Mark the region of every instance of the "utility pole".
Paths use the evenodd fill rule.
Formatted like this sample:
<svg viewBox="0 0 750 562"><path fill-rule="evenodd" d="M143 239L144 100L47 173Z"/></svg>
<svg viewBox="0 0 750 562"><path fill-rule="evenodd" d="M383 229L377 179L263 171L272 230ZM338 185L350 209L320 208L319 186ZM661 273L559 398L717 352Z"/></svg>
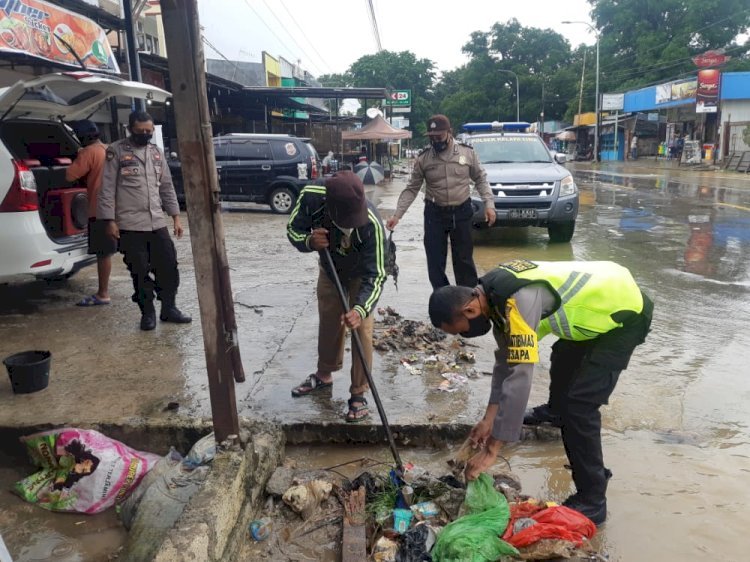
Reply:
<svg viewBox="0 0 750 562"><path fill-rule="evenodd" d="M138 52L133 19L132 0L123 0L123 5L127 48L129 68L129 74L132 81L142 82L142 76ZM139 111L145 111L145 105L143 99L134 98L135 109Z"/></svg>
<svg viewBox="0 0 750 562"><path fill-rule="evenodd" d="M586 55L586 51L584 49L583 58L583 62L581 80L579 96L578 112L579 122L579 128L580 126L580 119L582 108L582 101L583 89L585 73Z"/></svg>
<svg viewBox="0 0 750 562"><path fill-rule="evenodd" d="M198 14L197 0L162 0L161 4L169 61L169 67L185 195L187 206L206 361L213 423L217 442L221 442L231 435L239 435L239 424L236 404L234 383L244 381L237 337L237 331L225 244L206 84L204 58Z"/></svg>

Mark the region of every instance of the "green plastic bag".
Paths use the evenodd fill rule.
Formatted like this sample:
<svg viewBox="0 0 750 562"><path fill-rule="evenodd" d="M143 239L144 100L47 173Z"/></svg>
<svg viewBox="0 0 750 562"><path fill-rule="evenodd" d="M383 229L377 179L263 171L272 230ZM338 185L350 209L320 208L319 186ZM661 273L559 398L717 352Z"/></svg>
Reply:
<svg viewBox="0 0 750 562"><path fill-rule="evenodd" d="M492 478L484 472L476 480L469 482L464 503L467 509L468 514L447 525L440 533L431 554L435 562L492 562L498 560L501 556L518 555L518 551L512 546L499 538L504 532L510 519L510 511L506 498L494 489Z"/></svg>

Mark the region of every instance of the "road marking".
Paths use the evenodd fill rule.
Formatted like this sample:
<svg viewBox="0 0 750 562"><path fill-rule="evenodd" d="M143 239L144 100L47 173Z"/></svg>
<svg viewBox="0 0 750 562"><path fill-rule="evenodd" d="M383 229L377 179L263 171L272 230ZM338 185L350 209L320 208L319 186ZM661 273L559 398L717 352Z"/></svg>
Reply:
<svg viewBox="0 0 750 562"><path fill-rule="evenodd" d="M718 203L717 201L716 205L718 206L722 206L729 207L735 209L746 211L750 212L750 207L743 206L726 203Z"/></svg>

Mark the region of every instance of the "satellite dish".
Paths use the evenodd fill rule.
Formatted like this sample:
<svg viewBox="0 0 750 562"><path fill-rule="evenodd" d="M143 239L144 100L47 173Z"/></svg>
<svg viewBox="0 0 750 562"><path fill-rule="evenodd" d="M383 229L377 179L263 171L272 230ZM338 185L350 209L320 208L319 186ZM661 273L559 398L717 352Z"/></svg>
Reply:
<svg viewBox="0 0 750 562"><path fill-rule="evenodd" d="M383 113L377 108L373 107L366 110L366 114L368 118L373 119L378 116L383 116Z"/></svg>

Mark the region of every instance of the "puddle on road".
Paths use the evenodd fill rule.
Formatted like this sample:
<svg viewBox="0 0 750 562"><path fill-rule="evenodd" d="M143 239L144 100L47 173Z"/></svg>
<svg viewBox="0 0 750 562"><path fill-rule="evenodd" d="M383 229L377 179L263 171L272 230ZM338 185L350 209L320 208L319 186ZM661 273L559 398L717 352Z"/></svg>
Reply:
<svg viewBox="0 0 750 562"><path fill-rule="evenodd" d="M2 455L0 460L0 532L15 562L108 562L125 542L127 534L113 508L96 515L52 512L26 502L11 492L14 483L35 471L25 460Z"/></svg>

